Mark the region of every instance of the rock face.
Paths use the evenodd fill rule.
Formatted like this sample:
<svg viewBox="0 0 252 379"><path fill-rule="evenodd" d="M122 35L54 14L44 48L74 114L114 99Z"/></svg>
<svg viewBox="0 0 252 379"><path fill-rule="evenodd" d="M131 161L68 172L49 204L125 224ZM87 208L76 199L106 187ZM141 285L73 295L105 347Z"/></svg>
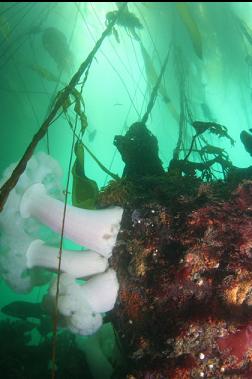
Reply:
<svg viewBox="0 0 252 379"><path fill-rule="evenodd" d="M138 209L129 203L125 210L116 248L114 248L111 264L117 272L120 285L118 300L112 314L113 322L120 338L127 361L126 368L116 378L158 379L193 378L252 378L251 360L252 342L252 182L248 181L238 187L229 200L221 201L213 198L201 204L196 197L180 196L173 207L156 202L142 202ZM197 194L211 192L211 185L202 184Z"/></svg>

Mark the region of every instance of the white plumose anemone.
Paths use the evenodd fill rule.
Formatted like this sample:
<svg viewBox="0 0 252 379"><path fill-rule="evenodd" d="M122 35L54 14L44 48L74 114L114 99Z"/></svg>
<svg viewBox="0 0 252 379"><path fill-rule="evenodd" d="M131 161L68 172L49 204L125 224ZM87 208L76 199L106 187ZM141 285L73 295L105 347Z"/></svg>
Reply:
<svg viewBox="0 0 252 379"><path fill-rule="evenodd" d="M99 254L93 251L84 251L62 250L60 270L71 275L76 278L83 278L88 277L95 274L100 273L105 271L108 265L107 259ZM27 268L39 267L57 271L59 262L59 248L54 247L46 245L44 241L40 240L34 240L30 245L28 249L26 254Z"/></svg>
<svg viewBox="0 0 252 379"><path fill-rule="evenodd" d="M0 275L5 281L14 291L22 293L28 292L32 289L34 285L39 285L44 283L38 276L38 271L34 270L27 272L26 259L26 252L34 237L38 238L45 237L52 243L56 242L59 238L52 231L43 227L34 220L23 219L20 214L20 205L23 194L33 183L38 181L44 185L48 192L59 198L63 196L60 183L62 178L62 171L57 161L41 151L30 159L24 172L20 177L15 187L10 193L2 211L0 214ZM0 186L6 181L14 169L16 164L11 164L5 171L0 182ZM43 277L48 280L49 276Z"/></svg>
<svg viewBox="0 0 252 379"><path fill-rule="evenodd" d="M79 285L71 275L61 273L59 287L58 308L61 318L68 329L74 333L82 335L89 335L94 333L99 329L102 324L102 320L101 311L107 311L112 309L116 300L118 285L115 274L111 274L109 269L109 274L105 273L97 275L99 278L95 289L93 282L90 286L90 281L97 279L95 277L89 280L83 285ZM102 306L99 310L95 310L90 302L90 299L85 289L91 286L93 289L93 296L97 299L93 302L96 303L101 302ZM49 291L48 297L50 303L55 303L57 283L58 282L54 281ZM114 276L114 280L109 280L110 284L103 286L102 281L103 277L106 284L106 276Z"/></svg>
<svg viewBox="0 0 252 379"><path fill-rule="evenodd" d="M45 153L38 153L28 162L26 170L21 176L16 186L11 192L0 216L0 274L9 285L17 292L27 292L41 280L40 284L45 282L43 276L46 270L58 270L59 248L49 246L47 242L55 246L55 241L59 246L59 234L55 239L56 233L61 233L63 220L64 206L62 199L62 188L60 184L62 172L57 162ZM64 235L78 244L91 250L84 251L62 250L61 271L58 302L58 310L68 329L77 334L88 335L95 333L102 324L102 313L110 311L114 307L119 287L115 271L111 269L107 270L109 258L115 245L120 226L123 210L119 207L114 207L98 210L87 210L67 205L64 223ZM47 297L50 305L55 307L57 282L53 282ZM75 279L84 277L90 278L85 284L78 284ZM14 164L5 172L3 182L7 179L14 167ZM42 278L38 276L37 272L43 273ZM50 280L47 275L45 281ZM42 225L46 225L49 229Z"/></svg>
<svg viewBox="0 0 252 379"><path fill-rule="evenodd" d="M112 250L116 242L117 235L119 231L123 210L122 208L116 207L98 210L92 210L82 209L72 206L67 205L64 226L64 235L68 238L79 244L97 252L107 258L111 256ZM33 184L24 194L20 206L20 212L23 218L33 217L44 224L48 226L55 231L60 233L62 228L64 206L63 202L48 195L44 185L40 184Z"/></svg>

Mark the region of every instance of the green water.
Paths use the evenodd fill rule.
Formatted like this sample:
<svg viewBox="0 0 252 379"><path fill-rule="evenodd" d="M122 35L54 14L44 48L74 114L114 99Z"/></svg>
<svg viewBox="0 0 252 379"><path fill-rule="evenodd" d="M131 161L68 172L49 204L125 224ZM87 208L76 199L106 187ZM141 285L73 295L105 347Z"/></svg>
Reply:
<svg viewBox="0 0 252 379"><path fill-rule="evenodd" d="M229 134L236 142L233 147L228 140L209 135L207 139L210 144L225 148L234 166L243 167L251 166L251 158L240 141L240 132L251 128L252 106L252 45L247 34L251 34L252 3L188 3L187 9L180 9L177 3L155 3L131 2L128 9L140 19L143 27L135 30L151 59L153 67L158 75L165 57L170 48L170 56L162 82L170 101L165 103L162 94L158 95L147 124L148 128L158 139L160 158L166 171L178 139L181 94L180 90L182 73L185 78L184 94L193 120L214 121L226 126ZM56 95L70 80L92 49L106 27L105 22L107 12L118 10L115 2L101 3L88 2L76 3L5 3L0 4L0 109L1 147L0 174L12 163L20 160L31 140L48 114ZM115 31L104 40L91 65L83 91L88 127L83 140L100 162L113 173L121 177L124 166L120 155L113 143L114 135L124 135L132 123L140 120L145 113L153 86L153 72L147 72L139 42L130 28L116 24ZM59 162L65 173L61 183L65 190L70 159L73 134L63 114L49 127L47 136L40 141L35 150L48 153ZM99 336L83 337L79 342L85 353L91 370L95 378L109 378L113 368L101 348L101 340L113 341L113 332L106 326ZM70 55L67 64L60 67L43 42L44 31L52 27L64 34ZM0 278L0 308L14 301L40 302L48 286L34 288L29 294L16 294ZM85 159L86 175L97 182L100 189L112 180L87 153ZM193 130L188 119L183 136L184 148L188 150ZM64 53L49 34L49 42L54 50ZM239 25L244 21L248 27L246 35ZM31 343L38 343L40 336L33 334ZM75 113L72 107L69 116L74 123ZM57 77L56 81L48 78L48 72ZM198 158L196 153L192 155L197 162ZM6 315L0 314L0 319L5 319ZM179 118L174 117L171 107ZM46 75L42 68L48 70Z"/></svg>

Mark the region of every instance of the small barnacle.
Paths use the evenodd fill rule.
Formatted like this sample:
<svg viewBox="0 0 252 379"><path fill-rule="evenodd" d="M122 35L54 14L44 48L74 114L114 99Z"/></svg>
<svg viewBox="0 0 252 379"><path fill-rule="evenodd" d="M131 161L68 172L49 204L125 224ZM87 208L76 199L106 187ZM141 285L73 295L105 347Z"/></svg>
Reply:
<svg viewBox="0 0 252 379"><path fill-rule="evenodd" d="M200 352L199 357L202 361L205 357L206 356L202 353L201 354Z"/></svg>

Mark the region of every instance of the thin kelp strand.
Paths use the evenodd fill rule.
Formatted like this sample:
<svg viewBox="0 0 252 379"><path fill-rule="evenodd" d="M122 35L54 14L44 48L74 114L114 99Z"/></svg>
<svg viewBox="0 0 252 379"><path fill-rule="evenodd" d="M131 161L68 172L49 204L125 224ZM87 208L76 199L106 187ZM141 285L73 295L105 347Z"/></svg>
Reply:
<svg viewBox="0 0 252 379"><path fill-rule="evenodd" d="M144 75L144 70L142 69L141 68L138 55L137 54L134 42L133 41L133 37L130 35L129 37L131 42L133 53L134 51L135 60L137 64L139 72L140 73L142 78L146 84L147 86L147 79L145 73ZM143 98L145 96L144 92L143 94Z"/></svg>
<svg viewBox="0 0 252 379"><path fill-rule="evenodd" d="M132 72L129 70L128 65L127 66L121 57L118 53L118 52L114 44L115 43L112 43L111 39L109 39L109 43L115 54L125 70L133 81L135 79L132 76ZM104 23L105 22L102 22L95 9L93 5L91 3L91 7L94 14L98 22L101 26L102 27ZM127 56L128 58L128 55Z"/></svg>
<svg viewBox="0 0 252 379"><path fill-rule="evenodd" d="M21 6L26 7L30 4L28 3L23 3L25 2L21 3L19 2L15 2L9 7L4 9L0 12L0 16L1 16L11 10L13 10L13 6L19 6L19 11Z"/></svg>
<svg viewBox="0 0 252 379"><path fill-rule="evenodd" d="M106 60L114 71L120 80L127 93L128 96L137 115L140 117L140 115L136 107L129 91L125 82L125 81L122 76L114 65L111 61L103 51L101 51L101 53ZM80 10L80 13L87 29L92 39L95 40L95 38L86 21ZM118 53L116 52L115 52L118 58L118 59L122 61ZM111 43L112 48L114 48L114 47ZM77 4L76 6L78 6Z"/></svg>
<svg viewBox="0 0 252 379"><path fill-rule="evenodd" d="M12 61L13 65L18 76L20 81L21 82L24 89L25 90L26 90L25 96L27 101L29 104L37 126L39 126L39 119L37 114L33 103L30 97L30 95L28 91L27 91L25 79L24 81L22 74L18 65L15 59L13 57Z"/></svg>
<svg viewBox="0 0 252 379"><path fill-rule="evenodd" d="M128 74L133 82L134 84L134 78L132 74L132 69L131 72L128 68L128 64L127 66L120 55L119 55L117 50L115 46L110 39L109 42L117 58L122 65L122 66ZM103 24L98 15L92 4L91 6L95 15L100 25L104 25ZM141 92L141 88L140 91L143 96L144 95L142 91ZM101 50L101 52L105 57L105 55ZM125 56L128 58L129 55ZM132 62L129 62L129 66L131 63ZM106 59L108 60L107 56ZM129 35L128 38L130 37Z"/></svg>
<svg viewBox="0 0 252 379"><path fill-rule="evenodd" d="M142 24L143 23L146 30L149 35L150 38L153 44L153 46L155 45L154 42L151 31L150 30L148 23L146 20L146 19L142 11L141 10L141 3L134 2L136 3L132 3L136 9L140 16L141 20ZM159 63L161 64L161 58ZM157 49L156 52L158 53Z"/></svg>
<svg viewBox="0 0 252 379"><path fill-rule="evenodd" d="M152 43L152 45L158 59L160 66L162 65L162 61L160 56L158 50L151 33L150 28L141 10L140 11L140 6L135 1L134 5L136 8L141 17L142 20L145 26L145 28L147 32Z"/></svg>
<svg viewBox="0 0 252 379"><path fill-rule="evenodd" d="M114 180L118 180L120 178L115 174L113 173L102 164L101 162L83 142L80 137L80 135L77 135L75 130L74 129L70 118L69 115L65 114L66 119L70 127L74 133L78 141L83 145L84 149L86 149L88 153L98 165L107 175L111 176Z"/></svg>
<svg viewBox="0 0 252 379"><path fill-rule="evenodd" d="M125 120L121 128L120 134L122 134L125 129L125 128L127 125L127 121L129 116L132 109L133 103L131 102L128 109L125 119ZM111 170L116 156L118 154L118 150L115 146L113 152L113 153L109 166L109 170ZM136 84L135 90L133 96L133 101L135 97L136 96L139 83L141 79L141 75L140 75ZM105 186L107 182L108 178L108 175L106 175L103 186ZM146 91L145 98L146 100L147 94L147 93ZM140 114L142 113L142 109L141 108ZM144 100L143 103L142 108L144 104Z"/></svg>
<svg viewBox="0 0 252 379"><path fill-rule="evenodd" d="M144 123L146 123L151 112L155 103L157 96L158 89L160 85L162 77L164 73L167 66L170 54L171 48L171 44L170 46L167 54L160 72L159 76L155 85L152 91L149 102L147 106L147 109L141 120Z"/></svg>
<svg viewBox="0 0 252 379"><path fill-rule="evenodd" d="M30 5L29 3L29 8L21 16L18 20L16 24L14 25L10 31L9 36L10 37L16 29L20 27L20 24L30 12L34 7L35 5L36 4L32 3ZM7 48L8 50L9 46L3 51L2 50L5 43L5 40L0 46L1 53L0 58L4 55ZM15 39L15 43L17 40L17 36ZM20 37L23 36L22 34Z"/></svg>
<svg viewBox="0 0 252 379"><path fill-rule="evenodd" d="M2 52L0 56L0 58L4 58L8 51L9 53L5 59L5 61L1 64L0 69L3 68L16 53L16 52L20 50L22 46L26 43L27 39L28 38L42 31L41 26L46 20L48 17L52 8L49 7L49 9L43 9L41 12L39 22L29 27L27 31L20 35L15 37L15 39L11 46L11 49L8 43L6 47L3 51L3 46L0 45L0 49ZM18 21L16 25L11 29L10 34L11 35L16 28L16 27L20 27L20 21ZM26 15L25 14L21 20L22 21ZM3 45L6 44L4 40ZM29 13L28 10L27 13Z"/></svg>
<svg viewBox="0 0 252 379"><path fill-rule="evenodd" d="M60 237L60 241L58 261L57 277L56 286L56 292L54 312L53 336L52 343L52 368L51 375L52 379L54 379L56 374L56 358L57 340L58 318L58 306L59 294L60 274L61 270L62 252L63 245L64 231L67 204L69 189L70 180L72 164L74 147L75 143L75 135L77 124L78 117L76 113L75 123L72 135L72 140L71 151L69 161L67 176L67 180L64 201L64 206L62 224L61 232Z"/></svg>
<svg viewBox="0 0 252 379"><path fill-rule="evenodd" d="M106 28L92 50L89 54L85 61L81 64L77 72L73 76L69 83L59 95L56 101L52 110L46 119L42 124L40 128L33 138L31 142L27 148L24 154L13 171L9 179L3 185L0 190L0 211L2 211L4 205L7 199L10 192L15 186L20 177L24 171L31 156L38 143L44 136L51 123L64 103L68 98L79 81L81 77L95 56L105 38L110 34L114 24L116 23L117 18L115 18ZM118 13L118 18L121 12L128 3L124 3L124 4Z"/></svg>
<svg viewBox="0 0 252 379"><path fill-rule="evenodd" d="M20 93L25 94L38 94L48 96L50 95L50 93L45 91L39 91L27 90L29 89L25 90L13 90L9 88L0 87L0 91L13 94L18 94L16 93L22 94Z"/></svg>

